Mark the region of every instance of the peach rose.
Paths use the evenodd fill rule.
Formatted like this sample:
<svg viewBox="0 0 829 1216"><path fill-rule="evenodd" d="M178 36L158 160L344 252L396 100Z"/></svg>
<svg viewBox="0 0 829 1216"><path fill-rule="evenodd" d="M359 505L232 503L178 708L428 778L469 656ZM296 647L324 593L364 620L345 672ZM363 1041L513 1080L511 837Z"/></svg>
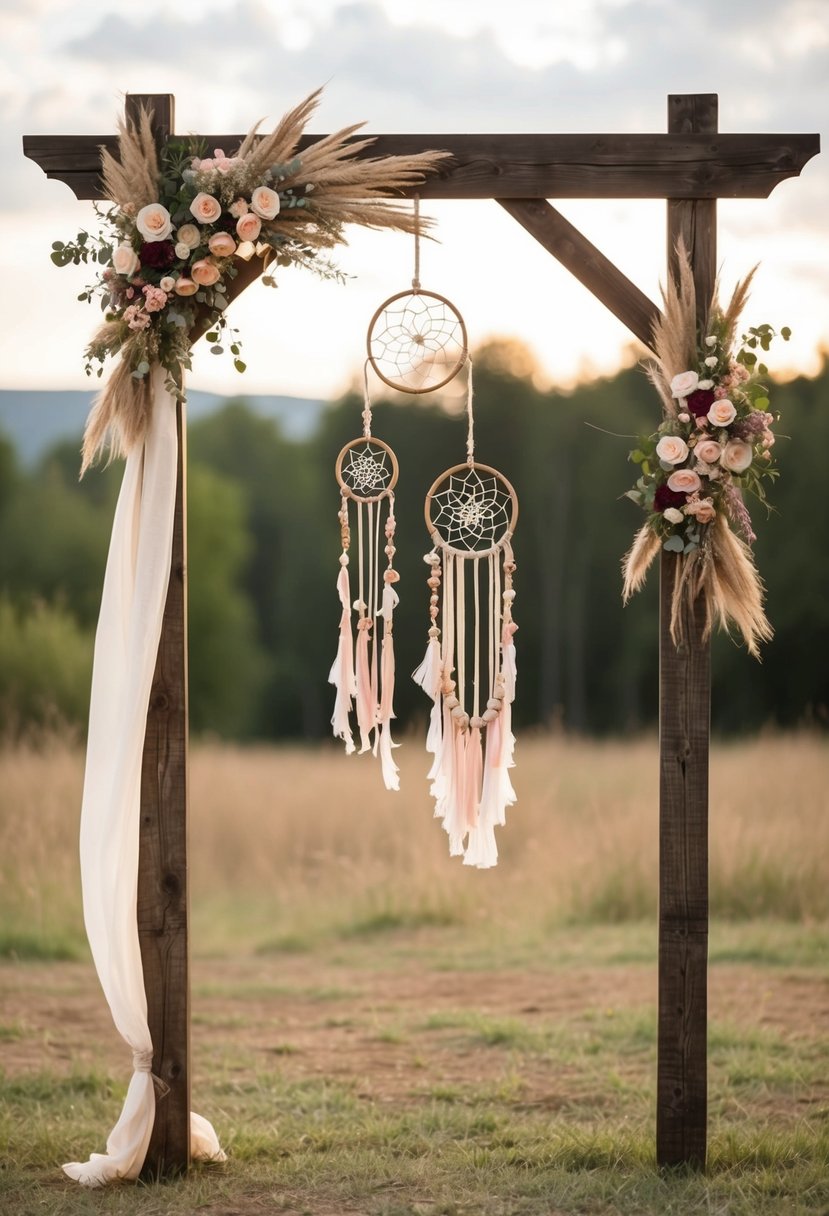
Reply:
<svg viewBox="0 0 829 1216"><path fill-rule="evenodd" d="M248 212L237 220L236 227L236 232L241 242L254 242L258 236L261 230L261 220L257 215L252 212Z"/></svg>
<svg viewBox="0 0 829 1216"><path fill-rule="evenodd" d="M699 377L697 373L693 371L686 371L674 376L671 381L670 387L673 398L684 398L697 389L699 382Z"/></svg>
<svg viewBox="0 0 829 1216"><path fill-rule="evenodd" d="M730 400L723 398L715 401L709 410L707 414L708 421L715 427L726 427L732 422L736 416L736 409Z"/></svg>
<svg viewBox="0 0 829 1216"><path fill-rule="evenodd" d="M721 457L721 464L730 471L739 474L746 470L752 462L753 452L750 444L742 440L732 439L726 444Z"/></svg>
<svg viewBox="0 0 829 1216"><path fill-rule="evenodd" d="M208 243L209 251L217 257L226 257L232 255L236 249L236 242L230 234L225 232L219 232L211 236Z"/></svg>
<svg viewBox="0 0 829 1216"><path fill-rule="evenodd" d="M262 220L272 220L280 211L280 199L277 192L265 186L260 186L253 190L251 198L251 208Z"/></svg>
<svg viewBox="0 0 829 1216"><path fill-rule="evenodd" d="M720 459L722 448L720 444L715 440L706 438L699 441L694 450L695 455L697 459L710 465L715 463Z"/></svg>
<svg viewBox="0 0 829 1216"><path fill-rule="evenodd" d="M135 273L139 266L139 260L138 256L130 244L122 243L115 248L112 255L112 264L114 269L117 274L125 276L129 276Z"/></svg>
<svg viewBox="0 0 829 1216"><path fill-rule="evenodd" d="M178 278L175 284L175 293L181 296L193 296L198 290L198 284L190 278L182 276Z"/></svg>
<svg viewBox="0 0 829 1216"><path fill-rule="evenodd" d="M219 280L220 276L220 272L215 262L209 259L201 259L192 265L190 272L193 279L199 286L211 286Z"/></svg>
<svg viewBox="0 0 829 1216"><path fill-rule="evenodd" d="M679 464L688 457L688 446L680 436L670 435L664 435L659 441L656 447L656 454L660 460L673 465Z"/></svg>
<svg viewBox="0 0 829 1216"><path fill-rule="evenodd" d="M221 215L221 205L215 197L204 192L199 192L190 205L191 214L201 223L214 223Z"/></svg>
<svg viewBox="0 0 829 1216"><path fill-rule="evenodd" d="M699 489L701 485L701 480L697 473L689 469L678 469L673 472L667 481L668 488L674 492L691 493Z"/></svg>
<svg viewBox="0 0 829 1216"><path fill-rule="evenodd" d="M172 222L170 214L165 207L158 203L152 203L141 208L136 215L136 226L146 242L151 242L166 240L172 231Z"/></svg>
<svg viewBox="0 0 829 1216"><path fill-rule="evenodd" d="M710 523L715 517L716 513L711 499L702 499L686 504L686 513L695 517L698 523L703 524Z"/></svg>

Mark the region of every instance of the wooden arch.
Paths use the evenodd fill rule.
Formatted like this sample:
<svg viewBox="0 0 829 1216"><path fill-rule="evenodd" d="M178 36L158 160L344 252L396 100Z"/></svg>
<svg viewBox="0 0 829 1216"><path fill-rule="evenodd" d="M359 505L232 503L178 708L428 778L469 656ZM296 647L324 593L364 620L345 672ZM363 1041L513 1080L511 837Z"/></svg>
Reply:
<svg viewBox="0 0 829 1216"><path fill-rule="evenodd" d="M494 199L649 347L658 307L549 203L548 198L666 198L668 270L673 273L679 237L689 251L700 308L708 306L716 275L716 198L765 198L781 180L798 175L820 148L816 134L719 134L717 94L669 95L667 134L379 135L369 154L409 154L434 148L450 151L453 161L417 189L423 199ZM677 555L661 554L659 736L660 740L658 1054L656 1139L658 1164L705 1165L707 1110L708 766L710 707L710 652L702 638L703 604L687 622L687 645L675 648L669 633L671 587ZM138 922L154 1056L153 1071L169 1085L169 1095L160 1102L144 1172L155 1177L179 1173L189 1165L190 1057L187 855L187 748L186 427L179 407L179 461L171 576L148 715L142 774ZM23 151L51 177L65 182L79 199L101 199L100 149L117 150L117 136L24 136ZM126 100L127 119L149 107L156 141L162 145L174 132L174 96L132 94ZM260 262L243 264L228 293L232 299L260 274ZM238 147L242 135L205 135L207 146Z"/></svg>

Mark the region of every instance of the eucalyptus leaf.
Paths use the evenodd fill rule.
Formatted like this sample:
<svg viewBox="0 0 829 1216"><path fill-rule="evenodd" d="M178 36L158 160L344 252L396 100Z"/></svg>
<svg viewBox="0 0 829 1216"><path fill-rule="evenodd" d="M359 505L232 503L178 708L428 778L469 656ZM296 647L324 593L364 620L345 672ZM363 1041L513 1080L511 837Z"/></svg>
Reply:
<svg viewBox="0 0 829 1216"><path fill-rule="evenodd" d="M681 553L684 551L685 547L683 540L679 535L673 535L664 542L662 547L665 551L672 552Z"/></svg>

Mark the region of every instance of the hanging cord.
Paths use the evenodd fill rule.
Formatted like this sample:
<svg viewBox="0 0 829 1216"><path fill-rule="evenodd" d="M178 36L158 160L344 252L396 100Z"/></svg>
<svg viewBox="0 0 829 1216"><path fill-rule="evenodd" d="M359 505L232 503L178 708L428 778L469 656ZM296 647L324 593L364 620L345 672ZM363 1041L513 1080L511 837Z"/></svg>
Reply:
<svg viewBox="0 0 829 1216"><path fill-rule="evenodd" d="M372 406L369 389L368 371L371 362L370 358L366 358L364 365L364 407L362 415L363 425L363 437L367 439L371 439Z"/></svg>
<svg viewBox="0 0 829 1216"><path fill-rule="evenodd" d="M414 271L412 281L412 289L414 293L418 293L421 287L420 278L420 201L419 194L415 193L414 198Z"/></svg>
<svg viewBox="0 0 829 1216"><path fill-rule="evenodd" d="M473 398L474 394L473 387L473 367L471 358L467 354L468 374L467 399L467 411L468 421L466 451L467 451L467 464L471 469L474 464L474 431Z"/></svg>

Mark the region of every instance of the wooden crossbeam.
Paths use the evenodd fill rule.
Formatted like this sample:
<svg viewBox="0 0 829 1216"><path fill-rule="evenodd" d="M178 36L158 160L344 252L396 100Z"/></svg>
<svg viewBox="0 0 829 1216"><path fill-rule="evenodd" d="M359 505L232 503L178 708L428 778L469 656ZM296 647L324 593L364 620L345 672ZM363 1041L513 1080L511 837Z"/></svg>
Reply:
<svg viewBox="0 0 829 1216"><path fill-rule="evenodd" d="M418 187L420 197L436 199L623 198L765 198L784 179L797 175L820 148L817 134L708 134L686 132L665 134L463 134L380 134L365 155L407 155L432 149L450 151L454 161ZM103 198L99 175L101 146L115 153L118 141L114 135L68 136L23 136L24 154L36 162L48 177L64 181L80 200ZM208 148L234 149L240 145L242 134L203 135ZM300 150L321 136L306 135L300 142Z"/></svg>

